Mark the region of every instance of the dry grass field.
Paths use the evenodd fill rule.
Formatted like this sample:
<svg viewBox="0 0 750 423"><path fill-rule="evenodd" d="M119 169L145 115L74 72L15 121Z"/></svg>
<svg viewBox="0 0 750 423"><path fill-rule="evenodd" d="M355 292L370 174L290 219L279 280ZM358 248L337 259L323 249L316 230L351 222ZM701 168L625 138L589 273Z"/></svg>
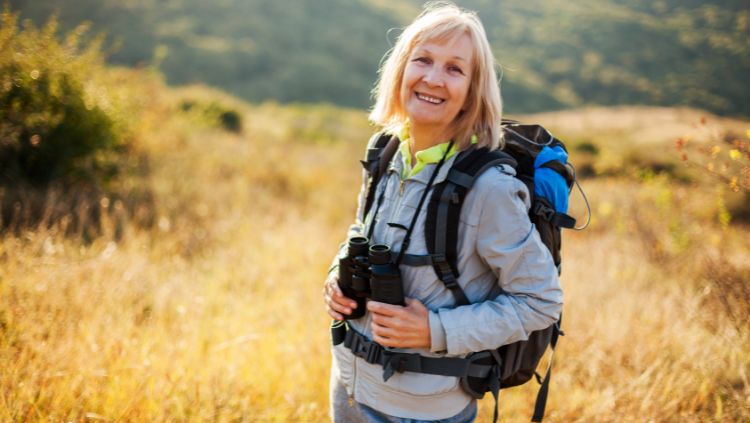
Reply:
<svg viewBox="0 0 750 423"><path fill-rule="evenodd" d="M4 233L0 239L0 422L165 421L326 421L329 356L328 323L320 292L324 274L354 212L354 199L359 183L358 159L370 131L363 112L320 106L243 105L229 98L197 88L169 92L144 122L138 147L149 159L149 173L127 183L149 186L155 199L140 211L153 217L154 225L137 225L120 202L100 199L105 212L98 236L88 240L66 231L66 219ZM587 158L593 173L582 181L592 206L592 222L589 230L565 233L562 283L565 290L564 331L555 360L547 419L552 422L750 421L750 229L747 216L727 218L744 199L708 177L682 178L679 162L673 174L639 166L676 157L673 146L675 136L703 136L695 122L699 112L631 108L586 110L522 117L545 124L572 143L594 143L599 155ZM175 104L185 98L217 97L242 111L245 129L237 135L193 123L189 115L178 115ZM528 421L537 389L532 383L500 394L502 421ZM750 130L750 123L706 118L719 129ZM648 144L633 154L633 122ZM490 395L482 403L478 422L492 419ZM574 193L573 214L586 215L580 199Z"/></svg>

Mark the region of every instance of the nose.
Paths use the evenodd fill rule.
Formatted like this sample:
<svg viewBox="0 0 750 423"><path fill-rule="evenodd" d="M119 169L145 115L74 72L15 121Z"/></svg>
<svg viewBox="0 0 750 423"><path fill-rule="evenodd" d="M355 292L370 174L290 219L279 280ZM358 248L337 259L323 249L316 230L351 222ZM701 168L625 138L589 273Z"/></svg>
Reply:
<svg viewBox="0 0 750 423"><path fill-rule="evenodd" d="M423 81L430 86L434 86L438 87L444 85L444 79L441 71L437 66L433 66L425 72L423 77Z"/></svg>

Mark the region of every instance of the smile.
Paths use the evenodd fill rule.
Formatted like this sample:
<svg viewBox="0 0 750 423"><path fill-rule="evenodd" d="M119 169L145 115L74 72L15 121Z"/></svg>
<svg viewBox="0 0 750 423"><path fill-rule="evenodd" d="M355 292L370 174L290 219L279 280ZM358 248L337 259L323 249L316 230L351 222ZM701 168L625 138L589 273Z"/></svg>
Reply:
<svg viewBox="0 0 750 423"><path fill-rule="evenodd" d="M421 100L434 104L440 104L444 102L446 100L434 97L433 97L423 94L416 92L416 96Z"/></svg>

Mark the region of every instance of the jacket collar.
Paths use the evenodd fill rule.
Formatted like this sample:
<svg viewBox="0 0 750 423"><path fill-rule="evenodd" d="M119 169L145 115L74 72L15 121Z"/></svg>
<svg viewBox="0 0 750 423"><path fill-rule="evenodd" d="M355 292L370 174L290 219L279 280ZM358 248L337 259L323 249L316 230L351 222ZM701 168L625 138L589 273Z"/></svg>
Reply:
<svg viewBox="0 0 750 423"><path fill-rule="evenodd" d="M431 176L437 166L437 163L426 164L423 170L407 179L413 181L417 181L425 185L428 183ZM443 182L447 177L450 170L456 158L460 156L460 152L446 159L434 181L433 185ZM400 178L404 168L402 152L398 149L388 167L388 172L396 172L397 177Z"/></svg>

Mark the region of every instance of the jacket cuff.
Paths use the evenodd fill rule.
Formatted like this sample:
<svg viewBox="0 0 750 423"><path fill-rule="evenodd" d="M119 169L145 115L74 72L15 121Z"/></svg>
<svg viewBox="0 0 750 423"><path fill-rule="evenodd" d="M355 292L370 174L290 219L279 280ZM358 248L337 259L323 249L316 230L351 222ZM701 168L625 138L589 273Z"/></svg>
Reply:
<svg viewBox="0 0 750 423"><path fill-rule="evenodd" d="M429 320L431 340L431 344L430 351L436 353L445 352L447 349L446 333L440 320L439 316L436 312L430 311L429 314Z"/></svg>

